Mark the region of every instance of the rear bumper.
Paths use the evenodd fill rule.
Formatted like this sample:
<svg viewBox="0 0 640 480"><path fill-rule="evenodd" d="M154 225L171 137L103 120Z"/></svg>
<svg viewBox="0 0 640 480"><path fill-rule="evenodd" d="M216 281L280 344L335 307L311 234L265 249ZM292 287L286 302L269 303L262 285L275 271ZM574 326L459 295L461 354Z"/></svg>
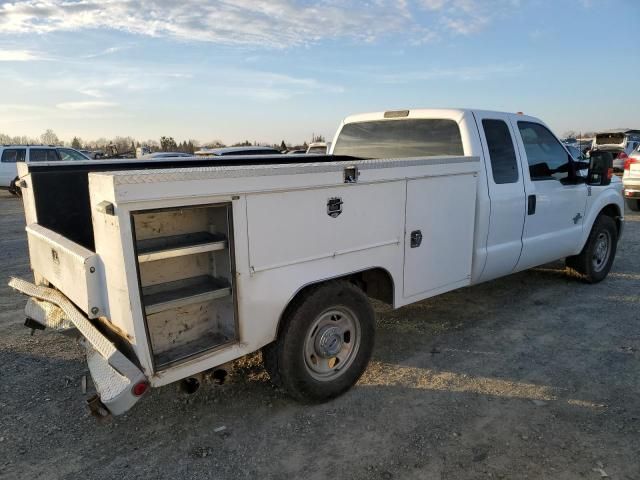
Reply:
<svg viewBox="0 0 640 480"><path fill-rule="evenodd" d="M624 192L624 197L627 198L632 198L640 199L640 186L634 187L636 186L631 186L633 187L625 187Z"/></svg>
<svg viewBox="0 0 640 480"><path fill-rule="evenodd" d="M25 308L25 315L42 325L62 333L81 334L80 343L85 348L89 369L101 402L111 414L116 415L124 413L131 408L142 397L134 394L134 387L140 383L149 384L142 371L121 352L77 309L73 303L57 290L42 286L38 286L20 279L12 278L8 285L30 297Z"/></svg>

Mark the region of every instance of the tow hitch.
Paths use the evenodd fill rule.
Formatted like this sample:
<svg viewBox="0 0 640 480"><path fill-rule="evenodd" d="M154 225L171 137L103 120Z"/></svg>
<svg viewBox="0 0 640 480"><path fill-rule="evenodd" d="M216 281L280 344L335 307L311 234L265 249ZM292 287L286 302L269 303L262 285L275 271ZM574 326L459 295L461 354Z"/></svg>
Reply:
<svg viewBox="0 0 640 480"><path fill-rule="evenodd" d="M45 330L45 326L40 323L37 321L29 317L27 317L23 325L31 330L30 335L33 336L35 332L35 330Z"/></svg>
<svg viewBox="0 0 640 480"><path fill-rule="evenodd" d="M91 415L99 419L104 419L111 416L110 412L107 408L102 402L99 395L95 394L86 400L88 408L89 408Z"/></svg>

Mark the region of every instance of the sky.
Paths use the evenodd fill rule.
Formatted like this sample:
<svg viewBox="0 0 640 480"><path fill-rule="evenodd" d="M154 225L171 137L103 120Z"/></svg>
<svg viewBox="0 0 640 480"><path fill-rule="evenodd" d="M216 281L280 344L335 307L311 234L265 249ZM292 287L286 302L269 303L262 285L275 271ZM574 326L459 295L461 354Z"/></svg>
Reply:
<svg viewBox="0 0 640 480"><path fill-rule="evenodd" d="M640 0L316 0L135 1L131 0L0 0L0 134L37 136L51 127L63 141L78 136L85 140L130 136L140 140L172 136L177 140L281 142L301 143L316 134L332 137L340 121L349 114L403 108L462 107L524 112L541 118L558 133L625 127L640 128L639 70L640 56Z"/></svg>

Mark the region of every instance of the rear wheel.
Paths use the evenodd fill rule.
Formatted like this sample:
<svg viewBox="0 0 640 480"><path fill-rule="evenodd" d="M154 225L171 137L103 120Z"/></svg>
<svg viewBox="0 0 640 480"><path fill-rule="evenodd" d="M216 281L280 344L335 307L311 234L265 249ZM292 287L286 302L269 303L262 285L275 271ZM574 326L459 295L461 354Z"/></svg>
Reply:
<svg viewBox="0 0 640 480"><path fill-rule="evenodd" d="M636 199L628 198L627 200L626 198L626 203L629 209L633 211L640 211L640 200Z"/></svg>
<svg viewBox="0 0 640 480"><path fill-rule="evenodd" d="M588 239L582 251L579 255L567 258L566 263L568 267L574 270L582 276L584 280L590 283L596 283L601 281L608 275L616 253L618 234L615 222L611 217L604 215L600 215L596 220L593 226Z"/></svg>
<svg viewBox="0 0 640 480"><path fill-rule="evenodd" d="M20 188L17 184L20 178L16 177L11 183L9 187L9 192L18 197L22 197L22 193Z"/></svg>
<svg viewBox="0 0 640 480"><path fill-rule="evenodd" d="M374 342L375 315L367 297L357 286L344 281L323 284L304 293L288 308L277 341L263 348L264 364L273 382L285 389L292 397L305 402L322 402L338 396L355 384L365 370L372 353Z"/></svg>

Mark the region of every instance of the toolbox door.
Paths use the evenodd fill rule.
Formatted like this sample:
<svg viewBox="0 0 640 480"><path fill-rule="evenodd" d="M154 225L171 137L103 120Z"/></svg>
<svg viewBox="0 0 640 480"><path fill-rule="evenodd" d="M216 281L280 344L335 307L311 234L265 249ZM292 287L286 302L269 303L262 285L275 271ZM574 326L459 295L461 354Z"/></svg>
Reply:
<svg viewBox="0 0 640 480"><path fill-rule="evenodd" d="M427 297L430 291L435 294L469 284L470 280L472 257L477 178L475 173L464 174L416 179L407 181L404 277L404 298L423 296Z"/></svg>

